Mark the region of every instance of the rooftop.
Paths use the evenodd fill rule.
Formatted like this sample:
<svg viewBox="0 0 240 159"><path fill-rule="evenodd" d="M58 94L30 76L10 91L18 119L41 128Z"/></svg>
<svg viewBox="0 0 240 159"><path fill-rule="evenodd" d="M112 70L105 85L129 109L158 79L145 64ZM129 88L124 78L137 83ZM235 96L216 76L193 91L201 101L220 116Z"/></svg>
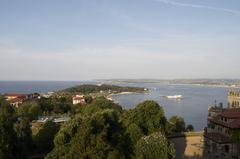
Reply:
<svg viewBox="0 0 240 159"><path fill-rule="evenodd" d="M239 118L240 120L240 108L234 108L230 109L223 109L222 113L220 115L223 117L234 119L238 119Z"/></svg>

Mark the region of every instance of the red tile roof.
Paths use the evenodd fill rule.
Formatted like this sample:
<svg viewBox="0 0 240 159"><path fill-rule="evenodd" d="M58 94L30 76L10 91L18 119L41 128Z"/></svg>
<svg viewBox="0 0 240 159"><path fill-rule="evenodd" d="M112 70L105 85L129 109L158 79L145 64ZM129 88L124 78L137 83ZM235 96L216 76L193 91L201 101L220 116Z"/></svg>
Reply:
<svg viewBox="0 0 240 159"><path fill-rule="evenodd" d="M84 100L84 98L80 97L73 97L73 100Z"/></svg>
<svg viewBox="0 0 240 159"><path fill-rule="evenodd" d="M224 117L232 119L236 119L240 118L240 108L233 108L231 109L224 109L222 113L220 115Z"/></svg>

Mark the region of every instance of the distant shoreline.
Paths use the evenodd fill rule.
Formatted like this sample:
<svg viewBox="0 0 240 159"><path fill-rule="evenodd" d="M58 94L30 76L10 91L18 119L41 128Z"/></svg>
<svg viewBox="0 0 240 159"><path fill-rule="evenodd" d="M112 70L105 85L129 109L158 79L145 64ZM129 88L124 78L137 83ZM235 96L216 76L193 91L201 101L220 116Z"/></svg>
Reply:
<svg viewBox="0 0 240 159"><path fill-rule="evenodd" d="M171 85L188 85L197 86L206 87L221 88L228 88L231 89L229 88L236 89L240 89L240 86L236 86L222 85L218 85L204 84L168 84Z"/></svg>

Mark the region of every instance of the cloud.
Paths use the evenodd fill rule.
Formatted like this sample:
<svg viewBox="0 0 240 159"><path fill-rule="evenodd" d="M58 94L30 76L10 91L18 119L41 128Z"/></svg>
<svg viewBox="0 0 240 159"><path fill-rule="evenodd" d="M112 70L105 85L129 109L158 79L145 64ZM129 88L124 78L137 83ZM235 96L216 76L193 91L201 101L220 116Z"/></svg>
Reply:
<svg viewBox="0 0 240 159"><path fill-rule="evenodd" d="M165 3L165 4L177 6L184 7L189 7L193 8L206 9L210 10L219 11L227 13L236 15L240 16L240 11L236 10L229 9L225 8L218 7L214 7L202 5L191 4L189 3L185 3L169 0L154 0L157 2Z"/></svg>

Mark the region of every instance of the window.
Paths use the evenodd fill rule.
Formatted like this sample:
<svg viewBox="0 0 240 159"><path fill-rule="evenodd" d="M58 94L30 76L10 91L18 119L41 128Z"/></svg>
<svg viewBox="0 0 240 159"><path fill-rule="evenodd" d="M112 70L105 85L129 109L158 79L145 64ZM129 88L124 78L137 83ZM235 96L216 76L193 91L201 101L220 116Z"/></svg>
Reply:
<svg viewBox="0 0 240 159"><path fill-rule="evenodd" d="M225 145L224 147L224 151L227 153L229 153L229 145Z"/></svg>
<svg viewBox="0 0 240 159"><path fill-rule="evenodd" d="M225 131L226 134L229 134L229 130L227 128Z"/></svg>
<svg viewBox="0 0 240 159"><path fill-rule="evenodd" d="M218 129L218 131L222 131L222 127L219 126Z"/></svg>

